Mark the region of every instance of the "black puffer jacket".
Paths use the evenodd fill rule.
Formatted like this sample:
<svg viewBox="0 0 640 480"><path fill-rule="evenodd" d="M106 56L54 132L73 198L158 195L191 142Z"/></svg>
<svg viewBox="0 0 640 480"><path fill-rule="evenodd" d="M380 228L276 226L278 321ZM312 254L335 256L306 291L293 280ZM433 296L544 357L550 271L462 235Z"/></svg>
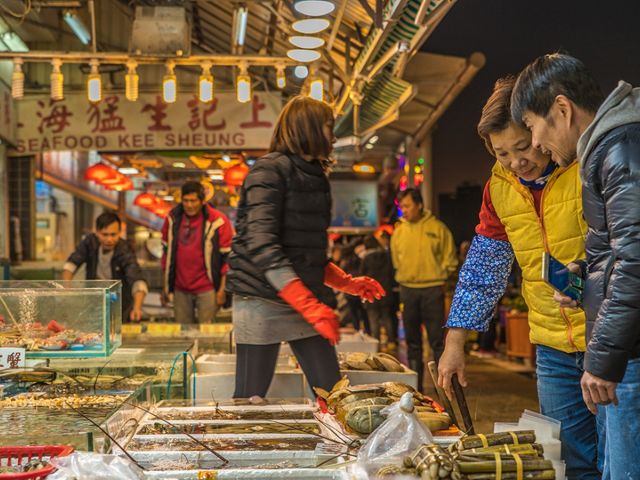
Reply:
<svg viewBox="0 0 640 480"><path fill-rule="evenodd" d="M630 85L621 83L600 108L593 123L581 138L578 149L582 164L584 214L589 226L586 244L588 268L584 305L587 316L587 351L585 359L585 369L595 376L619 383L624 376L628 360L640 357L640 106L633 97L640 99L640 92L633 91Z"/></svg>
<svg viewBox="0 0 640 480"><path fill-rule="evenodd" d="M244 295L279 300L277 293L265 277L265 272L291 266L303 282L321 302L335 308L336 302L333 291L324 285L324 270L327 263L327 231L331 217L331 199L330 184L319 162L308 162L298 157L272 153L258 160L245 179L240 195L236 225L237 231L228 260L231 269L227 277L227 290L236 295Z"/></svg>

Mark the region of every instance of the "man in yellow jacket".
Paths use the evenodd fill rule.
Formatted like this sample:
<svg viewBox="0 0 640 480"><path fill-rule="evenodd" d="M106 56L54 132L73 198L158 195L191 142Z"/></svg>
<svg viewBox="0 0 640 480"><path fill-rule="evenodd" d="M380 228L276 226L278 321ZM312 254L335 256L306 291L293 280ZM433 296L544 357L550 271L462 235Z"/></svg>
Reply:
<svg viewBox="0 0 640 480"><path fill-rule="evenodd" d="M424 370L421 325L425 324L434 357L438 361L444 349L443 333L444 315L444 285L449 276L455 271L458 263L453 235L449 229L429 211L424 209L420 192L415 189L409 189L399 194L400 205L403 215L391 239L391 247L393 263L396 270L396 279L400 286L400 299L403 306L403 320L408 348L409 367L418 373L418 386L422 390L422 379Z"/></svg>

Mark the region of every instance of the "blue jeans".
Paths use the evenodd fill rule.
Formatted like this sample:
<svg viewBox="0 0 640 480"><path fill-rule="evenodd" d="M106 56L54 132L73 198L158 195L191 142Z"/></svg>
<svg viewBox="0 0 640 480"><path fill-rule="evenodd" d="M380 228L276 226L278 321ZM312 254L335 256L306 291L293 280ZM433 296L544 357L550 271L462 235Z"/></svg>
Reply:
<svg viewBox="0 0 640 480"><path fill-rule="evenodd" d="M598 439L596 417L589 412L583 400L580 382L583 372L584 353L567 353L542 345L537 345L537 361L538 393L541 413L561 422L562 457L566 464L566 475L569 480L597 480L601 478L597 462L597 445Z"/></svg>
<svg viewBox="0 0 640 480"><path fill-rule="evenodd" d="M603 480L634 479L640 479L640 358L629 361L622 383L618 384L616 391L619 405L598 406L598 424L600 433L599 440L602 453L604 451ZM609 437L606 432L612 432Z"/></svg>

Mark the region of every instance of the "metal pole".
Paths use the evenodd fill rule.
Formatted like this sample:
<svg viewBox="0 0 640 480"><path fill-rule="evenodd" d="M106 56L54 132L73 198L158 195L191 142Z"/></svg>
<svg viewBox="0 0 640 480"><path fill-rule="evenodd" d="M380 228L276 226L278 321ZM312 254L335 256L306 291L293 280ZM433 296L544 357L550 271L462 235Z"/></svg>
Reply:
<svg viewBox="0 0 640 480"><path fill-rule="evenodd" d="M187 352L182 352L183 360L183 399L188 399L188 393L189 395L188 388L188 356Z"/></svg>
<svg viewBox="0 0 640 480"><path fill-rule="evenodd" d="M92 50L95 54L97 51L96 25L95 10L94 0L89 0L89 9L91 20L91 30Z"/></svg>

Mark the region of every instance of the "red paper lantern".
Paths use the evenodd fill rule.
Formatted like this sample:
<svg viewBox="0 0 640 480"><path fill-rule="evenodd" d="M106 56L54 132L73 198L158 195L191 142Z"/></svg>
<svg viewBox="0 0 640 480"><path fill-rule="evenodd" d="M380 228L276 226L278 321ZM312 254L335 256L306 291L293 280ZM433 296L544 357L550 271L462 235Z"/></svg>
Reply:
<svg viewBox="0 0 640 480"><path fill-rule="evenodd" d="M138 194L134 200L133 204L142 208L148 208L154 205L158 200L158 198L147 192Z"/></svg>
<svg viewBox="0 0 640 480"><path fill-rule="evenodd" d="M112 190L121 191L127 191L132 190L134 186L132 180L127 177L124 177L117 183L105 185L105 188Z"/></svg>
<svg viewBox="0 0 640 480"><path fill-rule="evenodd" d="M97 182L95 183L100 183L104 181L112 179L116 179L119 174L118 171L102 163L98 163L88 168L85 172L84 178L87 180Z"/></svg>
<svg viewBox="0 0 640 480"><path fill-rule="evenodd" d="M249 167L244 163L240 163L226 170L224 174L224 180L227 185L237 187L242 186L243 182L249 171Z"/></svg>

